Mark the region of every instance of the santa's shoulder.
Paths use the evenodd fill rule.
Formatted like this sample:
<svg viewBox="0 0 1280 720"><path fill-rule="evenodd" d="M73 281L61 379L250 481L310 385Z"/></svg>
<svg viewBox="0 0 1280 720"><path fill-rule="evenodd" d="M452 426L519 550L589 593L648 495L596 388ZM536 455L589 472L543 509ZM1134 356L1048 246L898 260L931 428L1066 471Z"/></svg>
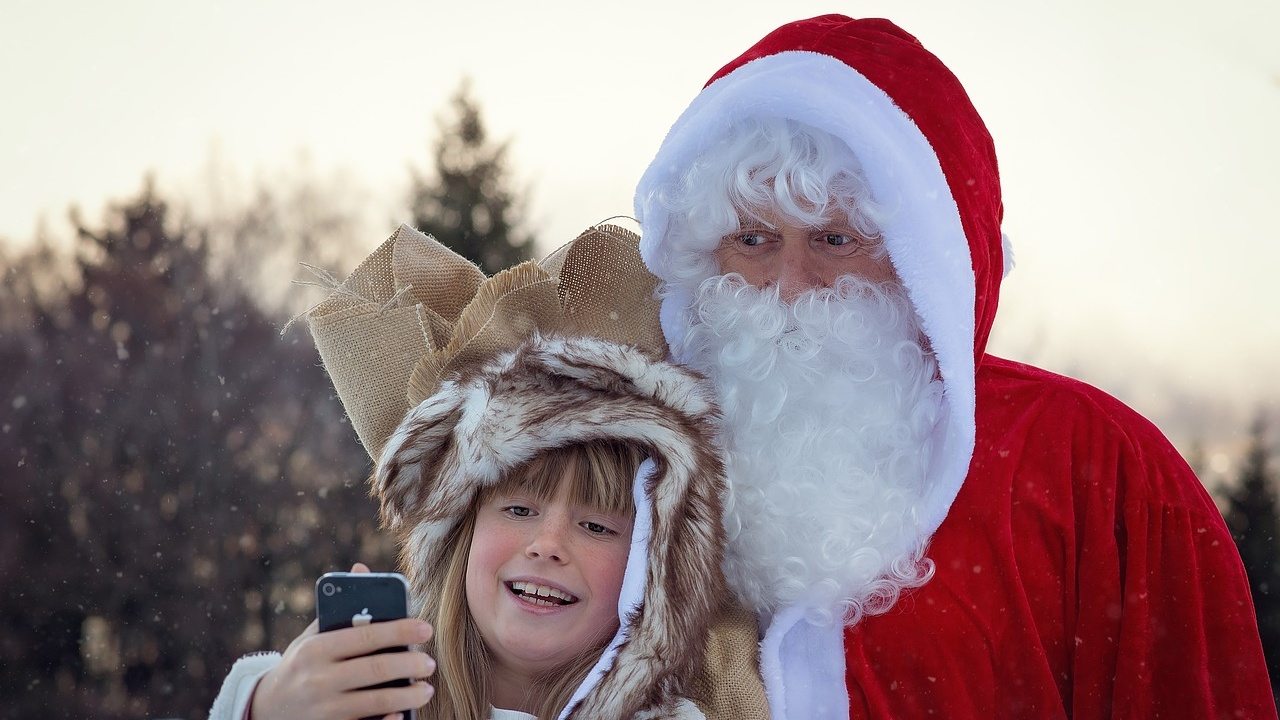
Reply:
<svg viewBox="0 0 1280 720"><path fill-rule="evenodd" d="M1110 495L1114 493L1145 504L1174 505L1216 512L1206 492L1177 450L1154 424L1116 398L1087 383L1026 364L989 356L985 356L977 374L977 440L975 450L975 467L1003 460L1015 460L1017 476L1056 476L1073 484L1077 493L1088 488Z"/></svg>

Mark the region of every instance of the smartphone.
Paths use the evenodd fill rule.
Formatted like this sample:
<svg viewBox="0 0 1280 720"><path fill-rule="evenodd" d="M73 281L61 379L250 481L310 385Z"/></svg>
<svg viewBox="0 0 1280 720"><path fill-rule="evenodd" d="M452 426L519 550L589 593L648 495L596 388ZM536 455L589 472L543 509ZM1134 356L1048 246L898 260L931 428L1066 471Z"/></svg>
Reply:
<svg viewBox="0 0 1280 720"><path fill-rule="evenodd" d="M408 617L408 585L404 576L398 573L365 573L331 572L323 575L316 582L316 607L319 631L324 632L366 624L390 621ZM367 689L410 685L410 679L404 678L360 689ZM408 651L408 646L395 646L377 650L374 654Z"/></svg>

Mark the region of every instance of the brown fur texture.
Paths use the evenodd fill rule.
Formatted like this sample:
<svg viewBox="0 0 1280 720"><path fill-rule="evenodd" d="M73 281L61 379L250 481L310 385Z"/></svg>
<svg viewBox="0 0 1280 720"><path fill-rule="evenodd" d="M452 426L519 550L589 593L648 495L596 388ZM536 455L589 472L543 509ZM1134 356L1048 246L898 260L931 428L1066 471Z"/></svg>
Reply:
<svg viewBox="0 0 1280 720"><path fill-rule="evenodd" d="M725 474L714 440L718 419L712 388L693 372L650 357L636 349L593 338L538 337L461 376L446 380L435 393L410 411L385 446L372 481L384 524L396 533L402 545L401 564L415 592L418 610L431 606L426 579L439 572L450 534L480 491L543 450L599 439L628 441L644 448L656 467L644 482L651 520L643 601L622 623L627 634L610 667L567 716L578 719L689 717L690 704L680 700L686 681L700 669L706 632L725 593L721 568L724 534L721 521Z"/></svg>

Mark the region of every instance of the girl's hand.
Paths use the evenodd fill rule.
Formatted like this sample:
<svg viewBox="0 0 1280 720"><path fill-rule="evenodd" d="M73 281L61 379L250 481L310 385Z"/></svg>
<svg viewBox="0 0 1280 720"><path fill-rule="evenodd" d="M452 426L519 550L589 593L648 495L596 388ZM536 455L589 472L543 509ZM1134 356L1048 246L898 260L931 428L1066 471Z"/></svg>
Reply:
<svg viewBox="0 0 1280 720"><path fill-rule="evenodd" d="M386 716L384 720L396 718L401 711L427 704L435 690L425 679L433 674L437 663L426 653L414 650L362 657L382 648L426 642L433 635L430 624L418 619L403 619L320 633L315 620L287 647L280 664L263 676L254 692L249 720L270 720L306 717L316 720L351 720L371 716ZM360 690L368 686L407 677L415 680L410 686ZM357 562L351 572L369 572L367 567Z"/></svg>

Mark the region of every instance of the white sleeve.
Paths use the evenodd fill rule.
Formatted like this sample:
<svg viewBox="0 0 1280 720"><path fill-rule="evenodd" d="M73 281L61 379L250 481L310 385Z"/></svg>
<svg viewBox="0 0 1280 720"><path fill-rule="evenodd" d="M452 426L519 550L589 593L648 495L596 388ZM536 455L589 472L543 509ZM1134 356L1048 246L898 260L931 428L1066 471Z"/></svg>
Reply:
<svg viewBox="0 0 1280 720"><path fill-rule="evenodd" d="M251 653L237 660L226 677L209 713L209 720L245 720L248 715L250 702L257 684L263 675L280 663L282 656L277 652Z"/></svg>

